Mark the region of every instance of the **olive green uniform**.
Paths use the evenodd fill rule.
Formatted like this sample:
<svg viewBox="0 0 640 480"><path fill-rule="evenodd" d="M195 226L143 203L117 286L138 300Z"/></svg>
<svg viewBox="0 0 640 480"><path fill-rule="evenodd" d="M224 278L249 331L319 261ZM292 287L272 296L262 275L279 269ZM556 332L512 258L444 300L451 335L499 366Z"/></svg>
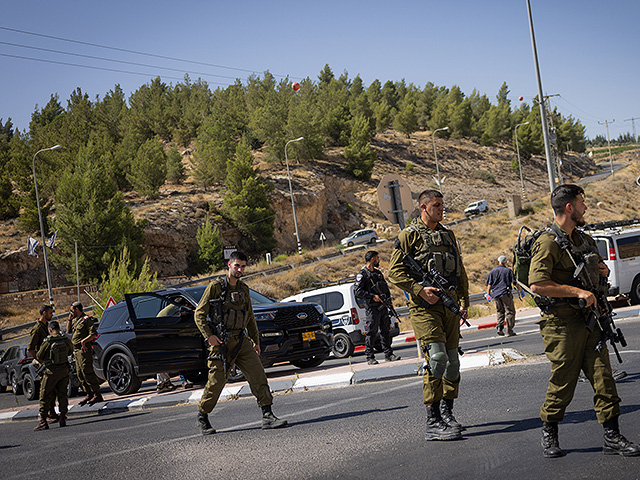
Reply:
<svg viewBox="0 0 640 480"><path fill-rule="evenodd" d="M228 284L226 294L223 299L223 321L231 335L227 345L227 375L234 364L238 365L248 382L252 393L257 399L260 407L268 406L273 403L273 398L269 388L267 378L259 356L254 349L254 345L259 345L259 337L257 325L252 308L248 286L239 280L235 286ZM222 360L218 359L209 359L209 377L197 409L204 414L210 413L214 408L227 381ZM222 294L222 281L214 281L208 285L195 311L195 322L203 336L207 339L214 333L207 319L210 309L209 300L221 298ZM220 356L220 346L210 347L210 357Z"/></svg>
<svg viewBox="0 0 640 480"><path fill-rule="evenodd" d="M415 336L419 341L428 363L429 359L428 344L443 343L449 357L447 364L447 375L434 375L430 368L425 369L423 377L423 400L425 404L430 405L442 399L454 399L458 397L460 379L457 349L459 345L460 331L460 319L442 304L441 300L426 309L419 294L423 287L419 284L419 280L412 276L408 267L402 262L403 252L413 256L424 270L435 268L445 279L455 282L455 290L445 292L465 309L469 306L468 280L453 232L438 223L435 229L429 229L421 219L415 219L398 236L399 247L393 251L390 262L388 276L391 282L409 294L410 298L409 304L410 316Z"/></svg>
<svg viewBox="0 0 640 480"><path fill-rule="evenodd" d="M82 340L91 335L97 335L97 330L92 317L84 315L73 320L71 329L72 335L72 341L74 352L74 356L76 363L77 376L85 393L88 395L92 392L96 393L100 391L100 384L102 383L95 373L93 366L93 348L91 344L87 345L86 351L82 351Z"/></svg>
<svg viewBox="0 0 640 480"><path fill-rule="evenodd" d="M551 373L545 401L540 410L541 419L546 422L558 422L563 419L566 408L572 399L581 369L594 389L594 406L599 424L620 415L620 403L612 373L608 352L606 345L599 353L594 349L601 336L601 332L597 325L591 333L586 328L584 310L575 308L565 300L557 298L552 306L541 316L540 329L545 347L545 353L551 364ZM550 280L563 285L573 284L574 265L567 251L560 248L555 239L555 234L541 234L532 247L532 257L529 273L529 283L533 284ZM575 248L597 254L597 246L591 237L575 229L569 239Z"/></svg>
<svg viewBox="0 0 640 480"><path fill-rule="evenodd" d="M66 416L68 408L68 398L69 366L67 358L73 351L73 346L71 341L66 337L60 334L57 334L46 337L37 353L37 357L46 365L41 381L40 403L39 412L42 418L46 417L52 404L57 396L61 416ZM57 363L50 362L50 354L52 343L57 340L65 342L67 352L63 359Z"/></svg>
<svg viewBox="0 0 640 480"><path fill-rule="evenodd" d="M27 351L34 351L37 353L45 338L49 336L48 328L46 324L38 320L32 328L30 332L30 337L29 342L27 347Z"/></svg>

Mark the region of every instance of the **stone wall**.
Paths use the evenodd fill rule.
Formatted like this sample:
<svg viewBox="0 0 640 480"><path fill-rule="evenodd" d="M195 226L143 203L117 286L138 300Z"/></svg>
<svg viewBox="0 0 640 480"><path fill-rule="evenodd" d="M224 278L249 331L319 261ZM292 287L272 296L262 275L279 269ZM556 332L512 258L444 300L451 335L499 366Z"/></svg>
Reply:
<svg viewBox="0 0 640 480"><path fill-rule="evenodd" d="M49 303L48 289L19 292L9 293L0 295L0 312L9 310L14 313L22 311L29 311L38 310L41 305ZM72 303L78 300L77 286L67 287L54 288L53 291L54 302L57 314L63 313L67 311ZM83 291L86 290L93 295L97 288L92 285L80 285L80 301L86 306L91 305L95 302ZM25 323L35 320L33 317L29 319L25 319Z"/></svg>

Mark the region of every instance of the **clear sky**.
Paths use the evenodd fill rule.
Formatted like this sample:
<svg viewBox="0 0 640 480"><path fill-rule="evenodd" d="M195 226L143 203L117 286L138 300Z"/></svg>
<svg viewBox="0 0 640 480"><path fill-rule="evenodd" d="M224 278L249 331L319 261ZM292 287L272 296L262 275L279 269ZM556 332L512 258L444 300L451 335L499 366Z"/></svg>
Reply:
<svg viewBox="0 0 640 480"><path fill-rule="evenodd" d="M525 0L372 0L272 1L268 0L220 1L113 0L109 2L32 0L3 2L0 29L0 119L11 117L16 128L26 129L36 105L43 108L52 93L58 93L64 107L71 92L79 87L93 98L102 96L119 83L127 95L159 75L165 82L176 84L188 71L192 79L202 77L213 88L267 70L276 75L288 75L293 80L316 77L327 63L338 76L346 70L351 78L359 74L367 86L375 79L412 82L421 88L430 81L439 86L458 85L467 96L475 88L493 101L502 82L508 82L513 107L517 107L520 95L530 104L537 91ZM632 122L623 120L640 116L640 61L637 54L640 43L640 2L636 0L597 1L593 0L531 0L544 94L561 94L550 100L565 115L580 119L591 138L605 133L604 120L610 121L611 138L632 130ZM195 62L199 64L141 55L6 30L16 30ZM65 52L134 63L126 64L58 53ZM14 57L26 57L64 63L48 63ZM117 71L91 69L68 64L98 67ZM636 120L636 130L640 136L640 120ZM26 46L57 51L35 50Z"/></svg>

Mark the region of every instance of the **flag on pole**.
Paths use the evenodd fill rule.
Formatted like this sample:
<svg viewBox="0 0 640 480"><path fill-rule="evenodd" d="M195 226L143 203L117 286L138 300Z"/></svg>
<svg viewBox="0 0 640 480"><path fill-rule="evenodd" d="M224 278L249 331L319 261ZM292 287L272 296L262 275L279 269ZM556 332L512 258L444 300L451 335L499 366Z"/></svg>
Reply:
<svg viewBox="0 0 640 480"><path fill-rule="evenodd" d="M53 249L57 233L57 231L53 233L53 234L47 241L46 246L52 249Z"/></svg>
<svg viewBox="0 0 640 480"><path fill-rule="evenodd" d="M27 250L27 254L37 257L38 257L38 255L36 251L36 247L39 243L38 241L30 236L28 236Z"/></svg>

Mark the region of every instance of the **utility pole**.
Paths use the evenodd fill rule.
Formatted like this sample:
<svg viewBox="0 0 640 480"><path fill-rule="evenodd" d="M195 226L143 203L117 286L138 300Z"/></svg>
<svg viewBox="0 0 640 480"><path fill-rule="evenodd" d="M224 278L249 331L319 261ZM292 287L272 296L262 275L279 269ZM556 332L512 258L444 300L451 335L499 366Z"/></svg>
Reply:
<svg viewBox="0 0 640 480"><path fill-rule="evenodd" d="M632 118L624 120L626 123L626 121L630 121L632 122L632 126L634 139L636 153L637 157L639 153L638 150L638 141L636 133L635 121L636 119L640 119L640 117L632 117Z"/></svg>
<svg viewBox="0 0 640 480"><path fill-rule="evenodd" d="M551 111L549 98L559 96L561 94L554 94L544 96L544 106L547 112L549 136L549 140L552 162L554 169L555 177L560 185L564 183L561 171L562 162L559 154L559 150L557 144L557 136L556 129L553 122L553 116L551 115Z"/></svg>
<svg viewBox="0 0 640 480"><path fill-rule="evenodd" d="M608 146L609 155L610 163L610 169L612 176L614 172L612 161L612 156L610 144L609 130L608 127L609 123L615 123L615 118L611 121L606 120L603 122L597 122L602 125L602 124L606 125L606 129Z"/></svg>

